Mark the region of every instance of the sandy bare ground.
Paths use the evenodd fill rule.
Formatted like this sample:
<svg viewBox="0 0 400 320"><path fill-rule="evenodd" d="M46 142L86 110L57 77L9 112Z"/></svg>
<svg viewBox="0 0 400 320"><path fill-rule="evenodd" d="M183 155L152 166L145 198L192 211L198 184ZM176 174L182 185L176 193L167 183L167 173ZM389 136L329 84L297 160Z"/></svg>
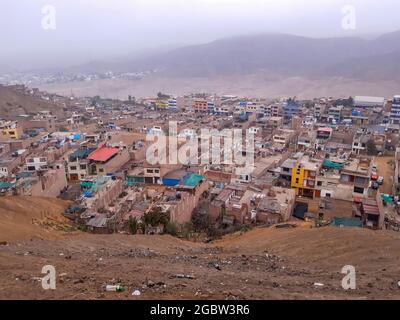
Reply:
<svg viewBox="0 0 400 320"><path fill-rule="evenodd" d="M41 85L40 89L50 92L65 95L73 94L79 96L93 96L98 95L109 98L127 99L128 95L139 97L155 96L159 91L177 95L204 92L222 94L233 94L242 96L276 98L281 97L296 96L300 98L311 99L317 97L347 97L357 95L367 95L391 97L398 92L398 83L391 81L364 81L342 78L308 79L301 77L282 78L262 73L262 74L206 78L182 78L151 76L141 80L125 80L121 79L88 81L84 82L74 82L61 84Z"/></svg>
<svg viewBox="0 0 400 320"><path fill-rule="evenodd" d="M397 283L400 279L400 233L396 232L324 227L317 229L311 228L309 224L301 223L295 229L258 228L246 233L235 233L209 244L189 242L168 236L95 235L66 230L64 222L60 215L67 202L54 199L8 197L0 199L0 299L382 299L400 299L400 289ZM344 291L341 286L341 268L346 265L354 265L357 273L357 291ZM56 290L43 290L41 285L42 267L46 265L52 265L56 268L57 276ZM105 285L121 282L127 289L122 293L106 292ZM140 290L141 296L132 296L133 290ZM323 287L316 287L313 283L322 283ZM43 212L47 212L46 217L42 219Z"/></svg>
<svg viewBox="0 0 400 320"><path fill-rule="evenodd" d="M62 230L69 230L65 224L67 219L63 218L61 214L68 205L68 202L52 198L24 197L0 197L0 241L27 240L35 238L48 239L56 239L62 237Z"/></svg>
<svg viewBox="0 0 400 320"><path fill-rule="evenodd" d="M332 228L314 229L298 227L293 229L260 228L241 235L236 233L212 244L197 244L166 236L90 235L72 235L60 240L35 240L23 242L16 242L0 247L0 299L312 299L400 299L400 288L396 285L400 278L400 271L398 267L400 260L400 235L396 233L376 232L365 230ZM40 280L34 277L41 277L41 267L49 264L55 266L57 271L57 289L48 291L42 289ZM343 266L348 264L355 265L357 272L357 291L344 291L341 286L343 276L340 272ZM127 287L123 293L106 292L104 285L122 282ZM141 291L141 296L135 297L130 294L137 289ZM315 287L314 282L323 283L324 287ZM184 274L190 278L179 278L178 274Z"/></svg>

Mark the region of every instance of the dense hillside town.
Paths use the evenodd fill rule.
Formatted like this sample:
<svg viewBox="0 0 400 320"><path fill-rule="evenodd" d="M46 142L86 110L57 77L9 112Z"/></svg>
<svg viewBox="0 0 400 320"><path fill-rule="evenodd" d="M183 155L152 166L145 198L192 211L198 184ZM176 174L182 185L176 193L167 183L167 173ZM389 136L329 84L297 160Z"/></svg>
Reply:
<svg viewBox="0 0 400 320"><path fill-rule="evenodd" d="M83 98L50 94L19 85L3 87L30 101L46 101L52 108L30 111L29 106L22 106L26 112L17 115L2 112L0 126L0 190L3 197L25 196L59 198L72 201L64 213L71 225L92 233L159 234L167 233L189 239L205 239L262 225L268 226L308 220L317 228L327 226L399 230L399 168L400 96L388 97L357 96L346 98L320 97L304 101L291 97L277 99L244 97L201 93L175 97L161 91L156 97L142 98L128 97L124 100L104 99L100 96Z"/></svg>

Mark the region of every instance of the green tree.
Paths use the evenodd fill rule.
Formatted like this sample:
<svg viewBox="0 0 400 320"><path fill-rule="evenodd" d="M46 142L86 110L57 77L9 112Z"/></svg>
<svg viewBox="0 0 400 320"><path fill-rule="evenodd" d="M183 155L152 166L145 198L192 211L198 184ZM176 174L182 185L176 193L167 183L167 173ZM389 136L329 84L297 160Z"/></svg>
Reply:
<svg viewBox="0 0 400 320"><path fill-rule="evenodd" d="M378 153L378 151L375 144L374 140L371 139L367 141L366 146L368 155L377 155Z"/></svg>
<svg viewBox="0 0 400 320"><path fill-rule="evenodd" d="M204 231L208 229L210 227L211 223L211 219L209 215L208 214L204 214L198 211L195 211L192 216L192 222L193 226L196 231Z"/></svg>
<svg viewBox="0 0 400 320"><path fill-rule="evenodd" d="M149 225L153 227L157 226L162 225L166 226L168 224L169 220L168 214L162 211L163 210L159 207L154 207L153 209L144 215L144 222L146 226Z"/></svg>
<svg viewBox="0 0 400 320"><path fill-rule="evenodd" d="M158 92L157 97L160 99L168 99L171 97L167 94L165 94L161 92Z"/></svg>

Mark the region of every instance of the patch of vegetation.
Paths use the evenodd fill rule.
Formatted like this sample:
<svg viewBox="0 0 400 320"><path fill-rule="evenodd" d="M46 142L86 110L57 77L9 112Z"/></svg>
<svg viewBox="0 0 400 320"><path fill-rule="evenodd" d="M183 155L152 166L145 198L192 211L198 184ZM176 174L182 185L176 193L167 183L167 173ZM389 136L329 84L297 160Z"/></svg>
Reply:
<svg viewBox="0 0 400 320"><path fill-rule="evenodd" d="M168 222L165 227L165 231L168 235L169 234L173 236L177 236L178 235L178 231L179 229L176 223L170 222Z"/></svg>
<svg viewBox="0 0 400 320"><path fill-rule="evenodd" d="M144 215L144 221L145 225L149 225L153 227L158 227L156 226L162 225L166 226L167 225L169 221L169 217L167 213L163 212L161 208L160 207L156 207Z"/></svg>
<svg viewBox="0 0 400 320"><path fill-rule="evenodd" d="M377 155L378 153L378 151L376 147L375 142L371 139L367 141L366 146L368 155Z"/></svg>
<svg viewBox="0 0 400 320"><path fill-rule="evenodd" d="M131 234L135 235L137 233L139 226L139 224L136 218L130 217L129 218L129 230Z"/></svg>

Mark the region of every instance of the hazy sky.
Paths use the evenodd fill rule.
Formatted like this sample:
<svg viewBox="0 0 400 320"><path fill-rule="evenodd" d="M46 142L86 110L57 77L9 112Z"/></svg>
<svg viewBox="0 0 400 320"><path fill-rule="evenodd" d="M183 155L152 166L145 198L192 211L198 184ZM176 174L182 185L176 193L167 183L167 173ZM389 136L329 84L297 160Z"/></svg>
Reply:
<svg viewBox="0 0 400 320"><path fill-rule="evenodd" d="M143 49L150 48L208 42L222 37L263 32L281 32L320 37L325 36L340 36L376 34L400 29L400 21L398 17L400 0L204 0L0 0L0 40L0 65L18 66L23 68L75 64L97 59L109 58L118 55L123 55ZM342 8L346 5L353 5L356 10L356 30L346 30L342 29ZM55 30L45 30L42 26L42 19L46 16L42 12L42 8L47 5L55 7Z"/></svg>

